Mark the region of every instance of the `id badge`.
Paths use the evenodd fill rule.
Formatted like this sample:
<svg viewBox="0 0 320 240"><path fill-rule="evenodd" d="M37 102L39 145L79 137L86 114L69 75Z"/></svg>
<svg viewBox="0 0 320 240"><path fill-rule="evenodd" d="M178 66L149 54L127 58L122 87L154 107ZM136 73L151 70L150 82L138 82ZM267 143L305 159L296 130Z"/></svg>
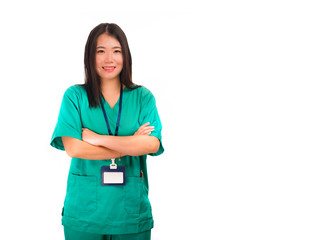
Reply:
<svg viewBox="0 0 320 240"><path fill-rule="evenodd" d="M115 168L114 168L107 166L102 166L101 169L101 185L104 186L124 186L126 182L125 181L125 167L123 166L118 166Z"/></svg>

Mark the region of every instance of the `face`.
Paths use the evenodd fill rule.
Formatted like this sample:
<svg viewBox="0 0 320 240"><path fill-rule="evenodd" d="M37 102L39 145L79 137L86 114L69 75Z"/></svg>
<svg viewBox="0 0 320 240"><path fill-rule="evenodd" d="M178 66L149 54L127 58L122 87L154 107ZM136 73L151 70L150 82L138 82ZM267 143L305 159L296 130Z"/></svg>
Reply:
<svg viewBox="0 0 320 240"><path fill-rule="evenodd" d="M116 38L108 35L105 33L100 35L97 39L96 58L96 72L100 77L102 81L107 81L116 80L120 81L120 73L123 67L123 57L120 43Z"/></svg>

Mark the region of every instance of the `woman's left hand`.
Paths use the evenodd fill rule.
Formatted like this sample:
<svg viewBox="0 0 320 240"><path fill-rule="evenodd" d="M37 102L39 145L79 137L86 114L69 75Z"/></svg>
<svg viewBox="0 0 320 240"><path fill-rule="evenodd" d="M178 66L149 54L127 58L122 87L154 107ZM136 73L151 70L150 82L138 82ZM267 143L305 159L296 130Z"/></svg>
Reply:
<svg viewBox="0 0 320 240"><path fill-rule="evenodd" d="M83 128L82 131L82 140L92 145L98 146L100 145L100 141L99 141L101 137L102 136L86 128Z"/></svg>

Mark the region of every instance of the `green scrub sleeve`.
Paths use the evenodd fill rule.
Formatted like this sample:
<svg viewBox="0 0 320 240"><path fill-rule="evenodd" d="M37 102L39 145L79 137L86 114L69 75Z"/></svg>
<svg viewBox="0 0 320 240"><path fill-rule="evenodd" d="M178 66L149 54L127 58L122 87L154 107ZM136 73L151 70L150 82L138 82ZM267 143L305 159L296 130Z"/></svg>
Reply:
<svg viewBox="0 0 320 240"><path fill-rule="evenodd" d="M143 88L143 93L141 96L142 99L141 110L139 118L139 122L140 126L148 122L150 122L149 126L154 126L154 130L150 135L150 136L154 136L158 138L160 142L160 146L158 151L155 153L150 153L149 155L153 156L157 156L163 153L164 149L162 143L161 134L162 126L159 115L157 110L155 98L151 92L145 88Z"/></svg>
<svg viewBox="0 0 320 240"><path fill-rule="evenodd" d="M61 150L65 150L63 144L61 137L65 136L66 137L72 137L77 139L82 140L82 125L80 115L79 102L80 94L76 90L77 85L72 87L68 88L64 94L59 114L57 122L51 140L51 146Z"/></svg>

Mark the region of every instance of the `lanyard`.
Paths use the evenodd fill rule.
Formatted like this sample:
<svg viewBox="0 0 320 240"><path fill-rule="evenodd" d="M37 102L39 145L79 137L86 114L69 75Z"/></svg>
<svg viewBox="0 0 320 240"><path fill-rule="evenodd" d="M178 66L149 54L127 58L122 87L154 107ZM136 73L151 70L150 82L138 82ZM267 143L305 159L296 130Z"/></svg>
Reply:
<svg viewBox="0 0 320 240"><path fill-rule="evenodd" d="M120 95L119 106L119 110L117 122L115 132L115 137L116 135L117 137L118 133L120 122L122 107L122 99L123 87L121 83ZM113 135L112 134L109 123L104 106L103 105L102 98L100 94L100 104L102 108L103 113L106 123L108 129L109 135Z"/></svg>

